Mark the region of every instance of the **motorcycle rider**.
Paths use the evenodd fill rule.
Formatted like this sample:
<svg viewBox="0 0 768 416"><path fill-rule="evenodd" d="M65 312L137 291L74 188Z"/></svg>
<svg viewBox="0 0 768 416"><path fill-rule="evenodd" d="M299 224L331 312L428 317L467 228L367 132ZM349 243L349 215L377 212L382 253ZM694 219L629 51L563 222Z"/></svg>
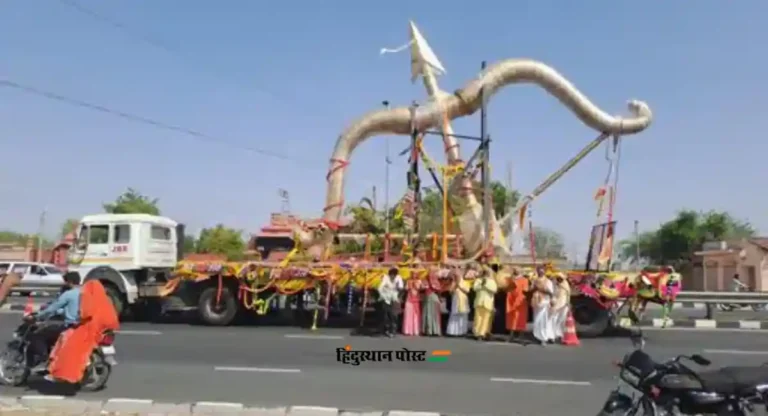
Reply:
<svg viewBox="0 0 768 416"><path fill-rule="evenodd" d="M36 372L43 371L46 367L46 357L49 352L49 348L55 344L62 332L78 324L80 320L80 288L81 278L78 272L69 272L64 274L63 279L65 284L58 298L36 314L30 315L24 319L41 321L56 315L63 315L63 322L47 322L40 325L38 329L31 334L29 338L30 346L28 350L27 363L40 362L32 371Z"/></svg>
<svg viewBox="0 0 768 416"><path fill-rule="evenodd" d="M740 281L740 277L738 273L735 273L732 279L732 291L736 292L749 291L749 286Z"/></svg>

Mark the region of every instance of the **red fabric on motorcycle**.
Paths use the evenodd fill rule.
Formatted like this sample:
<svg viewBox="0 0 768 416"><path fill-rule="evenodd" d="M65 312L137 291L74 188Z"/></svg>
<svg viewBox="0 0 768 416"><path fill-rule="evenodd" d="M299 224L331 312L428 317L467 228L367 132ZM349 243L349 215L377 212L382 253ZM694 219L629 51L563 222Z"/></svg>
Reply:
<svg viewBox="0 0 768 416"><path fill-rule="evenodd" d="M85 283L81 289L80 308L80 324L74 328L68 330L63 333L52 350L49 368L50 375L56 380L74 383L81 381L91 353L97 345L105 331L117 331L119 327L119 320L114 307L107 295L103 286L99 281L93 280Z"/></svg>

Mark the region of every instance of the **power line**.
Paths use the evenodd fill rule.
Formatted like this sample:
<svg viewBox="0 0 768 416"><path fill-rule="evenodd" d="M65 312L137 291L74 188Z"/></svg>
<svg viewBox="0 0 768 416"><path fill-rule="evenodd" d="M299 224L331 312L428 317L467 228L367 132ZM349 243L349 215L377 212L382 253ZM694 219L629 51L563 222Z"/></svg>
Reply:
<svg viewBox="0 0 768 416"><path fill-rule="evenodd" d="M78 107L87 109L122 118L130 121L136 123L148 125L158 128L184 134L202 141L221 143L266 156L288 161L302 163L306 162L282 154L250 146L235 143L188 128L171 124L142 116L128 113L101 105L91 103L78 99L65 96L59 94L5 79L0 79L0 87L10 88L22 91L26 93Z"/></svg>
<svg viewBox="0 0 768 416"><path fill-rule="evenodd" d="M165 52L192 63L199 67L200 60L193 57L183 52L183 50L169 45L168 43L162 41L157 38L132 28L124 23L82 5L75 0L59 0L60 3L71 8L77 12L92 19L112 27L153 47L161 49ZM267 95L272 99L279 101L284 101L279 96L272 92L263 88L259 88L248 82L248 86L263 94Z"/></svg>
<svg viewBox="0 0 768 416"><path fill-rule="evenodd" d="M86 16L112 27L149 45L163 50L168 53L189 60L194 60L180 49L170 46L166 43L132 28L130 26L96 11L83 6L75 0L59 0L60 3ZM201 139L221 141L218 139L196 131L136 116L88 103L29 87L22 86L17 84L16 88L23 89L27 92L66 102L83 107L115 115L154 126L179 132ZM245 147L236 145L238 147L261 154L285 160L299 162L298 160L282 155L256 148ZM284 101L277 95L262 88L256 88L256 90L278 101ZM11 81L5 81L6 86L15 87L7 84ZM247 84L252 88L252 84Z"/></svg>
<svg viewBox="0 0 768 416"><path fill-rule="evenodd" d="M164 50L172 54L177 54L184 55L181 51L170 46L152 37L134 30L122 23L109 17L95 11L87 8L81 5L77 2L73 0L58 0L63 4L72 8L78 12L115 28L131 36L136 37L142 41L153 46Z"/></svg>
<svg viewBox="0 0 768 416"><path fill-rule="evenodd" d="M157 128L183 134L201 141L217 143L262 155L294 163L303 168L321 171L320 167L315 168L309 165L312 161L298 159L293 157L255 147L233 142L189 128L126 112L101 105L91 103L75 98L69 97L6 79L0 79L0 87L15 89L29 94L81 108L121 118L134 123L147 125ZM371 181L363 180L354 181L370 185Z"/></svg>

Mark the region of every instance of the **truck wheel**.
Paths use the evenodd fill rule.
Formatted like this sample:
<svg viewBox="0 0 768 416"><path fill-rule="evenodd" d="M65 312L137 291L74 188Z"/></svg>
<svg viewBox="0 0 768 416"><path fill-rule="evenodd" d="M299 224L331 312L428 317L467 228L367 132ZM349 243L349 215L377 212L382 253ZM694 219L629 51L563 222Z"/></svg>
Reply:
<svg viewBox="0 0 768 416"><path fill-rule="evenodd" d="M572 299L572 307L573 315L576 325L577 332L580 336L595 337L605 334L610 327L611 319L611 312L597 304L594 300L583 296Z"/></svg>
<svg viewBox="0 0 768 416"><path fill-rule="evenodd" d="M125 299L122 293L113 285L107 282L102 282L105 289L106 294L111 301L115 309L117 316L121 318L124 316L125 310Z"/></svg>
<svg viewBox="0 0 768 416"><path fill-rule="evenodd" d="M203 290L200 294L198 308L200 318L205 324L215 326L227 326L235 319L238 309L236 298L226 286L222 288L220 300L217 306L216 301L218 289L215 287L210 287Z"/></svg>

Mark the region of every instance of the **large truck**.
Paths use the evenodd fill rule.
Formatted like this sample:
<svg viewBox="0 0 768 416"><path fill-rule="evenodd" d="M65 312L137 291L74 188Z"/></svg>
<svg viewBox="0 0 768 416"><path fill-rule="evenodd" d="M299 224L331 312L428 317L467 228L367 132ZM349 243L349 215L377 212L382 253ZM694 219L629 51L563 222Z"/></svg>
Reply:
<svg viewBox="0 0 768 416"><path fill-rule="evenodd" d="M130 311L140 316L159 310L161 303L161 290L167 283L183 252L184 226L166 217L143 214L98 214L85 216L81 219L76 232L76 238L70 249L68 256L68 269L79 272L84 281L95 279L102 282L118 313L122 316Z"/></svg>

